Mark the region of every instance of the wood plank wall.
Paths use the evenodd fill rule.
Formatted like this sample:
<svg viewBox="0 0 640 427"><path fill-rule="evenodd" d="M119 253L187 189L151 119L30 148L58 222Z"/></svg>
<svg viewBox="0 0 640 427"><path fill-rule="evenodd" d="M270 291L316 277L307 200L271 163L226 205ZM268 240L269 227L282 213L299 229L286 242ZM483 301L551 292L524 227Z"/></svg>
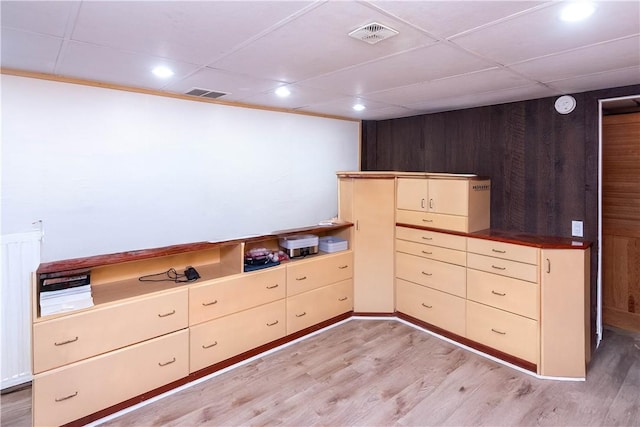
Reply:
<svg viewBox="0 0 640 427"><path fill-rule="evenodd" d="M640 94L640 84L575 94L578 106L570 115L560 115L554 109L554 97L397 119L363 122L363 132L361 170L386 170L475 173L492 178L491 211L491 228L531 233L571 237L571 220L584 220L584 237L594 242L591 262L592 320L596 312L598 209L598 145L599 119L598 100ZM592 325L595 338L595 319Z"/></svg>

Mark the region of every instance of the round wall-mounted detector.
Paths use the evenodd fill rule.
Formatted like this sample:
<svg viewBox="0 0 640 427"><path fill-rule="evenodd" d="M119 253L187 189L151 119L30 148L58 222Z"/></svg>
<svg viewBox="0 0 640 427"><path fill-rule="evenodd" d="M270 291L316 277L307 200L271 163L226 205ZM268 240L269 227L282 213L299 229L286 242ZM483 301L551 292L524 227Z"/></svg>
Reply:
<svg viewBox="0 0 640 427"><path fill-rule="evenodd" d="M555 108L558 113L563 114L569 114L574 110L576 106L576 102L575 98L569 95L565 95L558 98L555 103Z"/></svg>

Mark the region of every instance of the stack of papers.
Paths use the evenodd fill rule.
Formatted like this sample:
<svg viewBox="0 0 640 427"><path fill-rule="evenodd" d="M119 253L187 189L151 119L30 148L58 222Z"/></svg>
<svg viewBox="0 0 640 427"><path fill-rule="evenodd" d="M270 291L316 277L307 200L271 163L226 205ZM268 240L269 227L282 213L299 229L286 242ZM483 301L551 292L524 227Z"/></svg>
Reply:
<svg viewBox="0 0 640 427"><path fill-rule="evenodd" d="M87 285L72 287L64 289L49 291L40 291L40 315L45 316L57 313L76 310L90 307L94 305L91 289L91 287L88 283Z"/></svg>

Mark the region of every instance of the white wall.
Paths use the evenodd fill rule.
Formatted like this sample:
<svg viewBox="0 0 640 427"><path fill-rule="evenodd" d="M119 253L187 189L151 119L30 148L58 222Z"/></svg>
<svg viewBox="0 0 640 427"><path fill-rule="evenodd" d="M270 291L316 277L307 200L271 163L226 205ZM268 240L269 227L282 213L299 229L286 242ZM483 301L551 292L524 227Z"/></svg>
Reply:
<svg viewBox="0 0 640 427"><path fill-rule="evenodd" d="M314 224L337 214L337 171L358 169L359 126L357 122L203 103L108 89L2 75L2 234L32 230L32 221L43 220L45 235L41 260L48 261L207 240L219 240Z"/></svg>

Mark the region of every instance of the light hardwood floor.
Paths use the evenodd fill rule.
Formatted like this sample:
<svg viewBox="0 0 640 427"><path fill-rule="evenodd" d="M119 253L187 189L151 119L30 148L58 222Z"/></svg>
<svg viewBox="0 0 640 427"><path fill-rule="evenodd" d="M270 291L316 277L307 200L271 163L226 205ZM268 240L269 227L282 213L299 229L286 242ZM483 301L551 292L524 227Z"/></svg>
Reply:
<svg viewBox="0 0 640 427"><path fill-rule="evenodd" d="M105 423L109 426L283 425L298 426L380 426L455 425L640 426L640 335L606 328L603 342L594 356L585 382L571 382L540 380L457 347L397 321L356 319L184 390ZM20 426L30 424L30 390L25 390L2 396L2 425Z"/></svg>

